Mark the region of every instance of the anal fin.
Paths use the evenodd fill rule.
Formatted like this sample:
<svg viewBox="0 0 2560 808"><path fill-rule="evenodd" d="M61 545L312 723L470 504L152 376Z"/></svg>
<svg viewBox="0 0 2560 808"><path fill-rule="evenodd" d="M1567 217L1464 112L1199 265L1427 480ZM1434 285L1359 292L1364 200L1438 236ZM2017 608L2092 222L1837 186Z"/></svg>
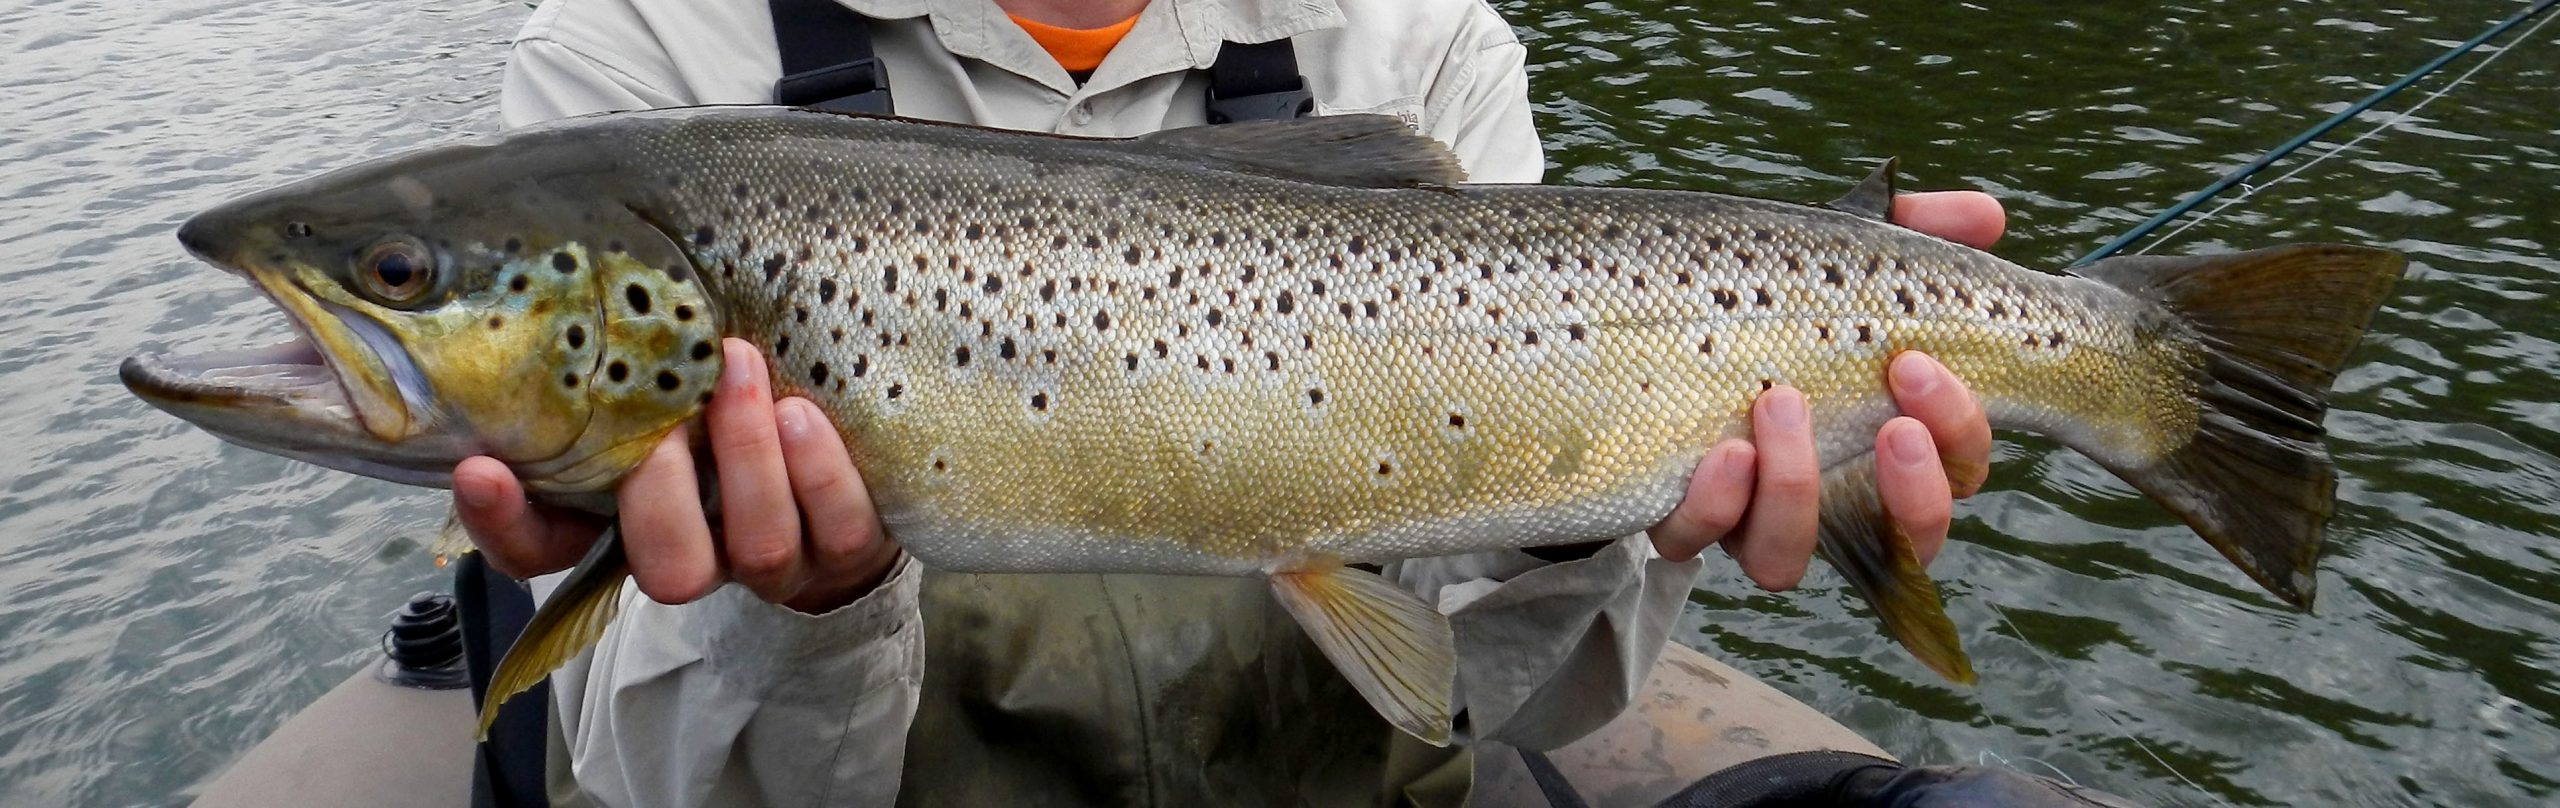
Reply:
<svg viewBox="0 0 2560 808"><path fill-rule="evenodd" d="M549 599L542 603L493 673L481 705L476 739L485 740L499 709L507 700L533 687L571 659L597 643L609 623L616 617L622 589L629 577L629 569L619 537L618 526L609 526Z"/></svg>
<svg viewBox="0 0 2560 808"><path fill-rule="evenodd" d="M1971 685L1977 677L1946 614L1938 589L1922 568L1913 542L1890 517L1877 490L1871 454L1832 466L1823 475L1817 554L1839 571L1878 615L1886 632L1922 663L1951 681Z"/></svg>
<svg viewBox="0 0 2560 808"><path fill-rule="evenodd" d="M1372 707L1397 728L1435 746L1447 746L1452 731L1452 697L1456 665L1453 630L1446 617L1417 595L1375 574L1350 568L1330 559L1271 576L1275 596Z"/></svg>

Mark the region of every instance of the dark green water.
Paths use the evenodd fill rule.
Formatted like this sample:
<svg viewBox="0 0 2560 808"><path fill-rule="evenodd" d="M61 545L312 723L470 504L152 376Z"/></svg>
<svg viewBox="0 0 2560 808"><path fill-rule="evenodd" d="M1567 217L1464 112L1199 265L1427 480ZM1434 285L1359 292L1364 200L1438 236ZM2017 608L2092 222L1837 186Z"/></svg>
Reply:
<svg viewBox="0 0 2560 808"><path fill-rule="evenodd" d="M2164 252L2213 251L2316 238L2406 250L2416 265L2340 382L2331 424L2342 469L2341 504L2313 615L2282 609L2187 532L2091 463L2042 443L2002 443L1990 491L1961 507L1951 550L1934 567L1983 676L1971 690L1943 685L1880 637L1833 577L1786 595L1757 594L1728 567L1711 567L1682 640L1736 663L1918 762L2004 761L2160 804L2537 805L2560 793L2560 402L2560 258L2560 25L2554 25L2410 120L2179 235ZM0 245L0 432L9 451L0 497L0 805L174 803L368 655L382 615L437 580L419 544L439 514L439 498L227 447L131 400L111 379L115 360L140 347L267 340L283 330L251 290L185 260L169 235L178 219L225 197L363 158L492 129L495 73L524 6L499 2L0 2ZM2410 12L2375 2L1498 4L1527 40L1552 181L1709 189L1826 200L1882 155L1902 156L1909 187L1983 187L2010 204L2011 230L1996 252L2032 266L2057 266L2518 7L2513 1L2437 0ZM2378 126L2449 73L2346 128L2338 139Z"/></svg>

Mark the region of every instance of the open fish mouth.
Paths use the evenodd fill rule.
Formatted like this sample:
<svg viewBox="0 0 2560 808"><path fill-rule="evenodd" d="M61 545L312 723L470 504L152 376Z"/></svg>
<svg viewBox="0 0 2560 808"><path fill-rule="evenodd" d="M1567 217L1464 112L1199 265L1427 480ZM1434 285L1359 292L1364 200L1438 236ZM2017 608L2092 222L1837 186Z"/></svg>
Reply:
<svg viewBox="0 0 2560 808"><path fill-rule="evenodd" d="M290 407L329 416L340 422L361 422L338 375L309 339L298 333L285 341L268 346L187 354L144 354L126 358L120 369L121 378L130 388L149 397L199 404L240 407L261 405Z"/></svg>

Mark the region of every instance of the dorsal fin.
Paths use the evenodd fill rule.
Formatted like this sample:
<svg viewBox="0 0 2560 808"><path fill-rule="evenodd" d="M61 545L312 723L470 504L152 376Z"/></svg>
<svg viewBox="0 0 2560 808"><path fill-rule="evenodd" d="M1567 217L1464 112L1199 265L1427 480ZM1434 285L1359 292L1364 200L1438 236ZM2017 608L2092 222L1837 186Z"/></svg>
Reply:
<svg viewBox="0 0 2560 808"><path fill-rule="evenodd" d="M1826 204L1829 208L1880 221L1888 220L1895 192L1894 178L1898 165L1898 158L1887 158L1877 169L1843 196Z"/></svg>
<svg viewBox="0 0 2560 808"><path fill-rule="evenodd" d="M1439 142L1411 130L1395 117L1379 115L1337 115L1273 121L1256 121L1166 130L1137 138L1136 143L1163 148L1169 155L1197 160L1209 167L1328 185L1377 188L1453 186L1464 181L1466 175L1454 155Z"/></svg>

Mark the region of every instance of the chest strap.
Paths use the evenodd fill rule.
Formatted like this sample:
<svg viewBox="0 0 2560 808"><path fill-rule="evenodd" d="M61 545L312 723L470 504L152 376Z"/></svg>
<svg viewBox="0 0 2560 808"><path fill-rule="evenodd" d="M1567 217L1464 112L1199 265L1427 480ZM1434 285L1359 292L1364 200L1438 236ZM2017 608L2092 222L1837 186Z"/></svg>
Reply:
<svg viewBox="0 0 2560 808"><path fill-rule="evenodd" d="M1259 120L1286 120L1309 116L1315 103L1300 74L1291 39L1283 38L1264 43L1224 43L1208 71L1212 82L1207 101L1207 121L1212 124Z"/></svg>
<svg viewBox="0 0 2560 808"><path fill-rule="evenodd" d="M860 113L893 115L894 105L885 69L874 54L869 19L832 0L768 0L781 57L782 76L775 84L774 103ZM1298 71L1292 42L1285 38L1263 43L1224 43L1208 72L1211 84L1206 103L1206 118L1212 125L1242 121L1295 119L1313 114L1313 99Z"/></svg>
<svg viewBox="0 0 2560 808"><path fill-rule="evenodd" d="M768 0L781 57L782 77L775 83L774 103L839 111L886 115L895 109L884 69L874 54L868 19L832 0Z"/></svg>

